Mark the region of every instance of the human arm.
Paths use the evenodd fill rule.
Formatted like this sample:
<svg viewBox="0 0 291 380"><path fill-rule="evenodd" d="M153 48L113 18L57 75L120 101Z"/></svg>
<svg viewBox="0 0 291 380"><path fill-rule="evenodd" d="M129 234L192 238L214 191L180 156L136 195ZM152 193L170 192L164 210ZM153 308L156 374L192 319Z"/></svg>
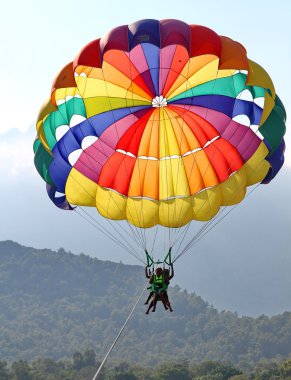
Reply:
<svg viewBox="0 0 291 380"><path fill-rule="evenodd" d="M171 273L169 277L169 281L170 280L174 277L174 271L173 264L170 265L171 269Z"/></svg>
<svg viewBox="0 0 291 380"><path fill-rule="evenodd" d="M149 268L148 267L147 265L145 268L145 277L148 279L152 278L151 277L151 272Z"/></svg>

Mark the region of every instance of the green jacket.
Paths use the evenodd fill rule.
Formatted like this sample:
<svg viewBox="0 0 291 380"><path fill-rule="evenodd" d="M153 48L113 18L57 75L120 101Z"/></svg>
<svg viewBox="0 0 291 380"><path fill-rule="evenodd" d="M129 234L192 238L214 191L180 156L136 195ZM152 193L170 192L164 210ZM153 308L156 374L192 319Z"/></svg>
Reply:
<svg viewBox="0 0 291 380"><path fill-rule="evenodd" d="M167 289L167 284L165 283L163 274L159 276L155 275L153 275L153 281L151 286L151 290L154 291L163 291Z"/></svg>

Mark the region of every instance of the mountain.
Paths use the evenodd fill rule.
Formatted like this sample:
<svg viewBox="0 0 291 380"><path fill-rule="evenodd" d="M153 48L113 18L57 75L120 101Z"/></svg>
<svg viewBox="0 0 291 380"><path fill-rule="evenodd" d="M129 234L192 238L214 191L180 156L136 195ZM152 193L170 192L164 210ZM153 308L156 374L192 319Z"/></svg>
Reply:
<svg viewBox="0 0 291 380"><path fill-rule="evenodd" d="M99 358L104 354L112 342L145 284L143 268L104 261L84 255L75 255L62 249L57 252L47 249L41 250L20 245L11 241L2 241L0 245L0 359L11 361L20 359L31 360L40 357L50 357L54 359L63 359L71 356L73 352L93 348ZM258 318L240 317L235 313L224 311L220 312L193 293L181 290L177 285L168 292L174 308L174 313L166 312L159 304L156 313L145 315L145 307L140 303L113 352L112 358L148 365L152 365L167 360L187 359L193 362L208 360L218 360L227 361L243 366L252 365L264 359L286 358L291 356L291 313L286 312L271 318L264 316Z"/></svg>

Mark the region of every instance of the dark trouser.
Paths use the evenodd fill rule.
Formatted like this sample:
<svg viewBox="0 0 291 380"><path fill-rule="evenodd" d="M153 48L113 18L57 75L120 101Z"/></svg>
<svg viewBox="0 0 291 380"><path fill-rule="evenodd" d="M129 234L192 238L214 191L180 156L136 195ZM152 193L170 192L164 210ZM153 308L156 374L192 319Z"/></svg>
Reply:
<svg viewBox="0 0 291 380"><path fill-rule="evenodd" d="M168 295L166 290L160 291L156 290L158 291L152 291L150 294L146 303L146 305L151 298L152 298L152 301L151 301L146 313L147 315L152 307L154 309L151 311L155 312L156 306L158 300L161 300L166 310L169 308L171 312L173 311L171 307L171 305L169 301Z"/></svg>

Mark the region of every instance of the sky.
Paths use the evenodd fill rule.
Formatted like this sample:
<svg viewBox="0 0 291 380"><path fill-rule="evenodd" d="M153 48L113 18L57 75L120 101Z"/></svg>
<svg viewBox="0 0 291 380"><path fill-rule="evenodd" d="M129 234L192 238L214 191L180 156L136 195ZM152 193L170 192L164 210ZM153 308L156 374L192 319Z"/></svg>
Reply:
<svg viewBox="0 0 291 380"><path fill-rule="evenodd" d="M88 0L84 3L73 0L56 0L44 1L28 0L24 2L19 1L1 2L0 42L2 59L0 63L2 92L0 92L1 112L0 135L0 173L1 177L0 200L3 212L0 217L0 240L12 239L27 245L57 249L62 246L73 251L94 254L97 239L103 248L97 255L101 258L111 258L116 261L132 262L130 258L124 257L98 233L87 233L87 227L81 227L80 219L70 217L53 208L46 195L44 185L33 166L32 144L35 133L34 123L41 105L50 94L50 87L55 76L66 63L70 62L82 47L87 43L106 34L112 28L146 18L164 19L169 18L176 18L189 23L203 25L209 27L221 35L225 35L242 43L247 49L249 58L257 62L267 70L287 111L291 116L291 98L289 94L291 83L290 69L291 59L291 39L290 24L291 2L283 1L275 3L270 1L246 1L237 3L225 0L215 1L168 0L167 2L149 0L145 2L140 2L128 0L118 1L109 0L104 2ZM291 132L290 123L287 119L286 147L286 165L276 191L276 183L273 191L279 192L285 179L288 186L291 170ZM279 208L279 212L285 213L282 219L286 218L286 210ZM201 287L202 296L206 288ZM211 300L210 292L205 295Z"/></svg>
<svg viewBox="0 0 291 380"><path fill-rule="evenodd" d="M0 138L0 158L10 157L12 163L11 170L15 175L15 167L27 166L26 160L31 162L31 150L22 146L8 146L4 133L14 128L24 132L34 123L41 105L50 94L50 89L53 79L62 67L71 60L86 43L103 35L115 26L127 24L143 18L177 18L187 22L208 26L219 34L228 36L240 42L247 48L249 57L263 66L272 78L276 89L288 112L291 108L291 98L289 94L291 83L290 69L291 53L289 18L291 11L291 2L285 1L276 3L269 1L251 1L247 0L236 5L230 1L199 1L186 0L182 2L170 0L166 3L150 0L141 4L131 0L103 2L88 0L85 7L75 0L56 0L44 1L28 0L24 2L18 1L4 2L1 6L2 20L0 26L0 33L2 86L4 90L0 92L1 111ZM286 139L287 147L291 145L291 128L287 128ZM291 149L286 149L286 162L291 168Z"/></svg>

